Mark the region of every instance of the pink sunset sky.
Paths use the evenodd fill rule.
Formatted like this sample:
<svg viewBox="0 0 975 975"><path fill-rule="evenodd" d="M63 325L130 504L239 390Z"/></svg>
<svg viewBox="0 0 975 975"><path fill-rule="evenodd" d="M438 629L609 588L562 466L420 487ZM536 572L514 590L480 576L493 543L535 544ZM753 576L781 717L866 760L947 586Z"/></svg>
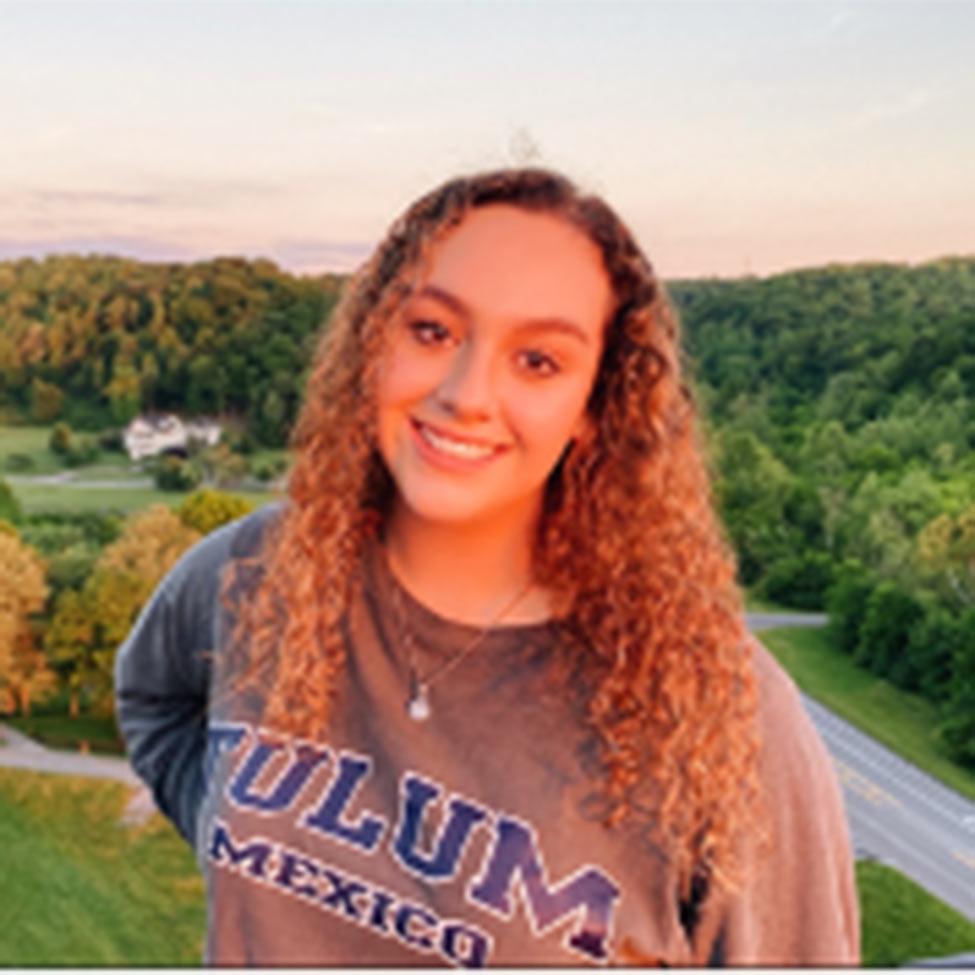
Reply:
<svg viewBox="0 0 975 975"><path fill-rule="evenodd" d="M68 252L121 254L151 260L190 260L222 254L263 255L294 271L346 270L358 264L409 200L454 173L529 161L560 168L619 208L664 277L764 274L799 266L871 260L918 261L975 250L975 2L809 2L446 2L232 2L234 0L0 3L0 259Z"/></svg>

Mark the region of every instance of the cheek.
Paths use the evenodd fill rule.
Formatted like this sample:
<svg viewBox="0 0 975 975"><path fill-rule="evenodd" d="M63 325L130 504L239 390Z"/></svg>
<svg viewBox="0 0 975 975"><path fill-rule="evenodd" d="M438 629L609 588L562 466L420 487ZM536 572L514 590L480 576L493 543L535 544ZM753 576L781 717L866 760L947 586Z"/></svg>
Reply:
<svg viewBox="0 0 975 975"><path fill-rule="evenodd" d="M430 358L410 354L403 349L391 351L384 359L379 371L378 384L378 400L380 410L392 408L406 404L428 394L431 389L436 387L439 380L439 368Z"/></svg>
<svg viewBox="0 0 975 975"><path fill-rule="evenodd" d="M560 455L566 443L578 431L580 420L584 414L588 391L584 388L549 392L548 396L531 398L519 403L512 404L510 415L525 445L550 455L554 458Z"/></svg>

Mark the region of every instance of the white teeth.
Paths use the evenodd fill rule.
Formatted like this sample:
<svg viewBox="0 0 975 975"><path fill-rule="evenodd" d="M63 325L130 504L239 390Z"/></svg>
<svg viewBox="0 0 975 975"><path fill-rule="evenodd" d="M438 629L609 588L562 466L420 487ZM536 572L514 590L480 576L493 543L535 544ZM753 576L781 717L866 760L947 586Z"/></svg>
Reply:
<svg viewBox="0 0 975 975"><path fill-rule="evenodd" d="M438 450L446 454L466 459L480 459L488 457L496 451L494 447L479 445L458 441L438 435L425 426L419 426L420 431L425 440Z"/></svg>

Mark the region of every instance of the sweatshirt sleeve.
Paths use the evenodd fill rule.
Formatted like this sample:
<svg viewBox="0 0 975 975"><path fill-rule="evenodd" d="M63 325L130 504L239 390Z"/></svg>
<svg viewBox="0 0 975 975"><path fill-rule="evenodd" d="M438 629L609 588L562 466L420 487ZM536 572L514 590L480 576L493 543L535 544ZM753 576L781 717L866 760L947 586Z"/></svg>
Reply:
<svg viewBox="0 0 975 975"><path fill-rule="evenodd" d="M710 964L795 966L799 965L832 966L859 964L859 913L848 827L841 793L829 754L806 712L795 685L770 654L756 641L756 673L760 694L759 717L762 735L760 774L765 791L769 833L766 848L754 851L751 874L737 892L728 896L700 932L708 942L698 949Z"/></svg>
<svg viewBox="0 0 975 975"><path fill-rule="evenodd" d="M208 704L213 654L217 649L222 573L230 558L252 551L268 509L263 510L215 531L187 551L165 577L142 610L115 659L115 685L117 720L134 770L149 785L157 805L192 846L194 840L196 815L205 789L203 770L207 741Z"/></svg>

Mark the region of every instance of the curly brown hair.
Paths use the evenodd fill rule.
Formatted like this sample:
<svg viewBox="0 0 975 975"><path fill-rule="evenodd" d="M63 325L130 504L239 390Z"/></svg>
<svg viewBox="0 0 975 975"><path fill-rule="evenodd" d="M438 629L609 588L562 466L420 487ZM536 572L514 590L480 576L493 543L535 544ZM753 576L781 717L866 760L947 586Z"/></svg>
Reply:
<svg viewBox="0 0 975 975"><path fill-rule="evenodd" d="M588 406L590 433L575 442L549 477L533 555L536 581L552 593L567 645L601 660L601 676L588 701L588 719L600 741L608 822L637 821L671 853L687 888L696 873L733 886L739 877L741 841L761 809L757 778L756 692L734 555L714 511L708 465L699 433L693 394L683 379L678 321L652 268L619 217L599 198L581 193L569 180L548 170L521 167L454 179L422 197L400 218L350 284L318 348L293 440L296 456L286 504L260 555L261 582L239 611L236 631L247 654L246 678L269 677L273 686L264 710L264 723L312 740L325 732L345 649L340 623L352 597L364 540L384 519L394 489L376 448L376 373L392 315L410 293L430 248L473 209L500 203L558 216L582 230L601 250L616 299Z"/></svg>

